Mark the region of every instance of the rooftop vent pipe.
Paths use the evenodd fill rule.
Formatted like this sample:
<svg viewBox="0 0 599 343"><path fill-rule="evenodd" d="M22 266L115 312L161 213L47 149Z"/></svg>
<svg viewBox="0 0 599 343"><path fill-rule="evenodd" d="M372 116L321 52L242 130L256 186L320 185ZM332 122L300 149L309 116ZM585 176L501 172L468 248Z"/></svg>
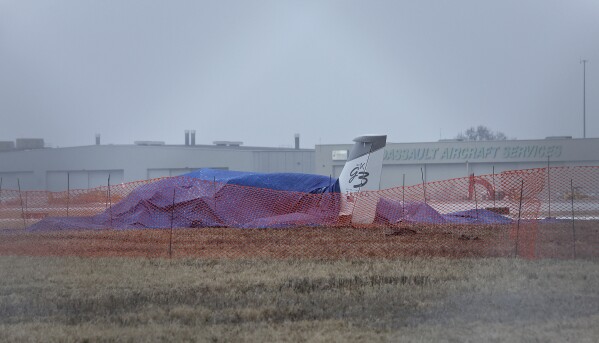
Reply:
<svg viewBox="0 0 599 343"><path fill-rule="evenodd" d="M213 144L217 146L224 146L235 147L239 147L244 143L241 141L213 141Z"/></svg>
<svg viewBox="0 0 599 343"><path fill-rule="evenodd" d="M550 140L563 139L571 139L574 137L570 136L548 136L544 139Z"/></svg>
<svg viewBox="0 0 599 343"><path fill-rule="evenodd" d="M189 146L190 142L190 132L189 130L185 130L185 146Z"/></svg>
<svg viewBox="0 0 599 343"><path fill-rule="evenodd" d="M191 130L191 145L194 146L196 145L195 138L196 132L195 130Z"/></svg>
<svg viewBox="0 0 599 343"><path fill-rule="evenodd" d="M96 134L95 137L95 145L100 145L100 134Z"/></svg>
<svg viewBox="0 0 599 343"><path fill-rule="evenodd" d="M301 134L297 133L295 135L295 149L300 149L300 135Z"/></svg>

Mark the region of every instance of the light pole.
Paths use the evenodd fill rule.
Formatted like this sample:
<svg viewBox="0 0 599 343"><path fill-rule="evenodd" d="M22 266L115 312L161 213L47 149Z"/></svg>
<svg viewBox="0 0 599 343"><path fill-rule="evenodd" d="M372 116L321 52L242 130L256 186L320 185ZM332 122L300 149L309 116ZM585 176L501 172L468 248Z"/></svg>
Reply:
<svg viewBox="0 0 599 343"><path fill-rule="evenodd" d="M583 66L583 138L586 138L586 63L589 61L585 59L582 59L581 62Z"/></svg>

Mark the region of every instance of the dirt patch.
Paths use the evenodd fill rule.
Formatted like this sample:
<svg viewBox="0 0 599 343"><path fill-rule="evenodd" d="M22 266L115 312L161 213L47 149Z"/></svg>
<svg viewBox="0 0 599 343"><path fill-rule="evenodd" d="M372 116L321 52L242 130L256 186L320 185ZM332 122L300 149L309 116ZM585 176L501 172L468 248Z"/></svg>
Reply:
<svg viewBox="0 0 599 343"><path fill-rule="evenodd" d="M395 228L307 227L288 229L187 228L167 229L111 230L70 230L32 233L20 230L0 230L0 255L65 256L130 256L159 257L256 258L392 258L410 256L471 257L520 257L593 258L599 256L599 226L594 222L577 222L574 235L570 223L566 223L476 226L472 225L417 225Z"/></svg>

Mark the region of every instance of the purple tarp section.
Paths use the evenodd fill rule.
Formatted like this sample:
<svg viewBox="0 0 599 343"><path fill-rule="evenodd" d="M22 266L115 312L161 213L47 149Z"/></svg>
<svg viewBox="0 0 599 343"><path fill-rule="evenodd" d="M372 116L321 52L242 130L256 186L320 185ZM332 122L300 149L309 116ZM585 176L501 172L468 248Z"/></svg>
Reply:
<svg viewBox="0 0 599 343"><path fill-rule="evenodd" d="M54 217L46 218L28 228L32 231L66 229L90 229L113 228L118 229L141 228L163 228L178 227L230 227L251 228L284 227L306 225L324 225L333 223L337 220L340 204L339 193L329 192L314 194L307 192L277 190L231 184L223 176L227 171L218 171L220 177L217 181L212 172L207 174L214 179L210 181L194 177L177 177L164 179L148 184L140 186L119 202L98 215L87 217ZM302 187L324 189L330 185L330 178L320 176L293 174L288 181L296 182L295 187ZM252 174L251 178L260 178L260 174L229 172L238 182L240 177L248 179L248 174ZM266 181L283 182L284 176L279 175Z"/></svg>
<svg viewBox="0 0 599 343"><path fill-rule="evenodd" d="M400 222L413 223L437 223L441 224L446 222L445 218L429 205L423 202L410 202L403 204L398 201L389 200L381 198L377 205L375 219L375 223L384 224L392 224Z"/></svg>
<svg viewBox="0 0 599 343"><path fill-rule="evenodd" d="M168 178L140 186L119 202L101 213L88 217L47 217L27 229L34 231L68 229L97 229L110 228L121 229L144 228L196 227L278 228L282 227L331 225L337 222L340 206L340 196L338 192L338 182L332 182L329 177L307 174L279 173L265 174L203 169L178 177ZM437 223L510 224L511 219L487 210L470 210L442 215L426 203L420 202L403 203L383 198L379 200L376 210L375 224L416 223Z"/></svg>
<svg viewBox="0 0 599 343"><path fill-rule="evenodd" d="M483 209L462 211L445 214L441 214L429 205L423 202L408 202L404 204L399 201L390 200L382 198L377 205L375 219L375 223L380 224L394 224L402 222L409 223L420 223L441 224L446 223L469 224L508 224L513 221L509 218L491 211Z"/></svg>

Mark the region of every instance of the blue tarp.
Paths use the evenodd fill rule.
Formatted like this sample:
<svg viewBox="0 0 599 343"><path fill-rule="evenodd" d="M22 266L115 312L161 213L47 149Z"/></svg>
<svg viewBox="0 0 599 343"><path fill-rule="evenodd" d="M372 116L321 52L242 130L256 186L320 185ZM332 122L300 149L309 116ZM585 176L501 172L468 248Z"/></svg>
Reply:
<svg viewBox="0 0 599 343"><path fill-rule="evenodd" d="M316 193L339 192L339 187L338 180L325 176L312 174L294 173L264 173L246 172L212 169L200 169L184 175L184 176L221 184L227 184L245 186L285 191L309 193Z"/></svg>
<svg viewBox="0 0 599 343"><path fill-rule="evenodd" d="M122 229L133 228L163 228L176 227L217 227L222 226L248 228L281 227L331 224L337 220L340 204L339 193L334 192L338 185L325 176L306 174L286 173L263 174L220 170L202 169L180 177L168 178L140 186L119 202L100 214L88 217L54 217L46 218L30 227L29 230L38 230L112 228Z"/></svg>

